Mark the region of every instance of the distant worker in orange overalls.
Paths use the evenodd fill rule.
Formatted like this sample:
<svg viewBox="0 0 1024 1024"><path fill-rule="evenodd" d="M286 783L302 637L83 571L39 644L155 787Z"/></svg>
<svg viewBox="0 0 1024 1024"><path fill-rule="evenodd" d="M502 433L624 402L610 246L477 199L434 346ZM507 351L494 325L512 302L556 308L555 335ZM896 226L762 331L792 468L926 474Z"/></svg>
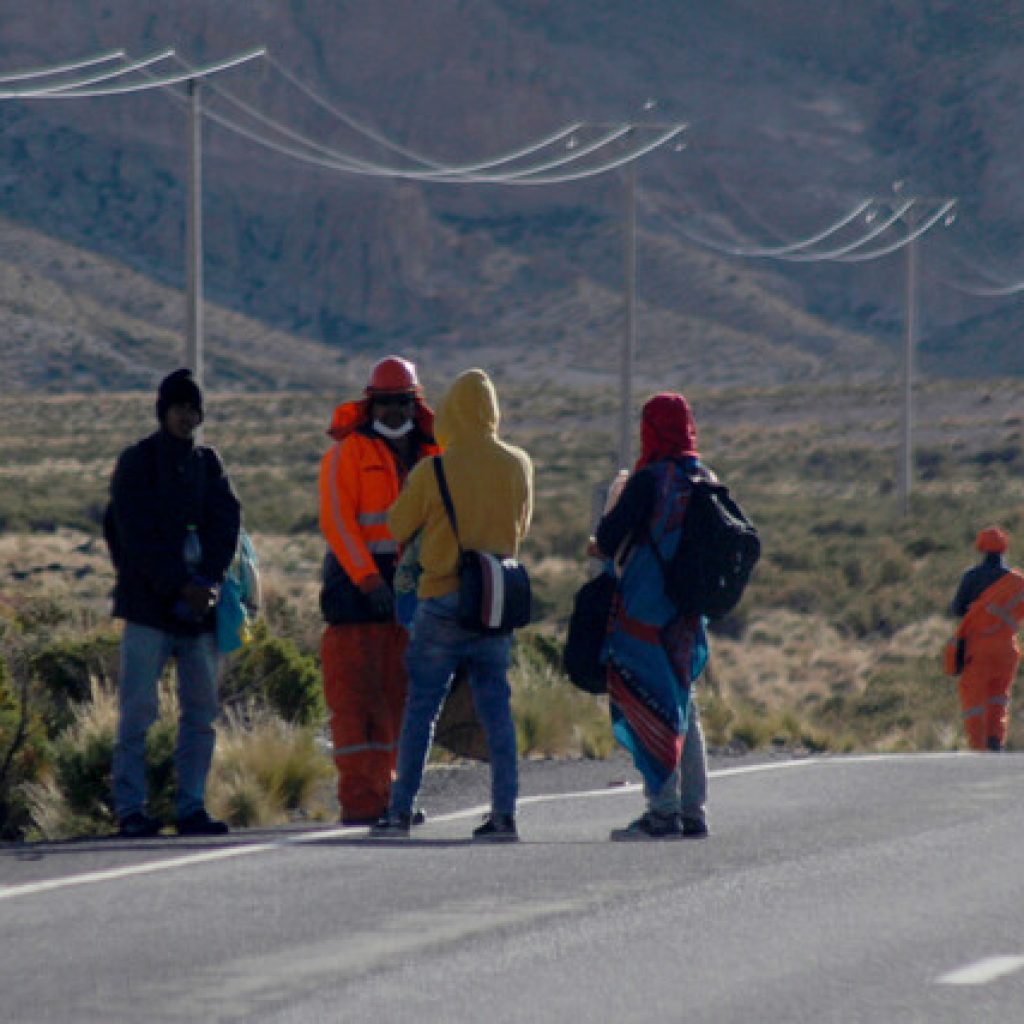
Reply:
<svg viewBox="0 0 1024 1024"><path fill-rule="evenodd" d="M1004 750L1009 720L1009 696L1020 657L1016 633L1024 617L1024 574L1008 566L1004 557L1008 547L1008 536L999 526L989 526L976 535L976 548L983 553L983 560L963 574L951 607L954 615L964 617L955 635L965 642L964 668L959 681L959 692L965 732L971 750Z"/></svg>
<svg viewBox="0 0 1024 1024"><path fill-rule="evenodd" d="M440 452L433 438L433 413L425 403L413 363L392 355L374 365L363 398L336 407L328 434L336 441L321 459L319 482L320 527L329 547L324 560L321 609L327 624L321 640L322 669L337 770L342 825L371 824L386 813L407 689L404 655L408 639L406 628L396 620L393 586L397 546L387 527L386 516L412 467L423 457Z"/></svg>

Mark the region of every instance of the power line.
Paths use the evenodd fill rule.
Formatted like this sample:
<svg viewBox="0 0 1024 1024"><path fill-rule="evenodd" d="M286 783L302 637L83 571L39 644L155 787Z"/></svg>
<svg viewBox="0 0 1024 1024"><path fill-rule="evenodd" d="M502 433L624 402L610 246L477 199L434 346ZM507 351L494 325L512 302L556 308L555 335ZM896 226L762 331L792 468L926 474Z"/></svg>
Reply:
<svg viewBox="0 0 1024 1024"><path fill-rule="evenodd" d="M699 244L723 254L751 258L770 258L793 262L861 262L875 259L899 251L931 229L940 220L948 217L957 203L957 199L947 199L926 219L896 241L880 248L864 251L861 247L883 234L910 213L925 198L915 197L900 203L877 225L854 240L834 249L823 251L802 251L823 240L849 224L867 209L881 201L876 198L860 204L849 214L817 235L790 243L775 250L764 249L754 250L724 245L700 235L685 227L678 228L684 236Z"/></svg>
<svg viewBox="0 0 1024 1024"><path fill-rule="evenodd" d="M0 99L14 98L29 99L70 99L93 98L127 94L164 88L224 71L261 56L266 52L263 48L257 48L227 59L198 67L186 72L159 77L152 77L149 81L114 86L104 89L79 88L71 86L57 90L51 89L42 93L28 95L17 93L11 94L0 92ZM121 73L142 69L156 61L174 55L173 49L146 61L140 61L134 66L121 69Z"/></svg>
<svg viewBox="0 0 1024 1024"><path fill-rule="evenodd" d="M86 76L77 80L54 83L33 88L0 91L0 99L20 99L24 100L62 98L66 93L73 96L90 95L86 92L78 93L69 91L89 86L147 68L151 65L167 59L174 54L174 49L166 49L147 57L127 64L123 64L116 68Z"/></svg>
<svg viewBox="0 0 1024 1024"><path fill-rule="evenodd" d="M224 114L206 108L204 113L212 122L274 152L321 168L370 177L459 184L538 185L571 182L611 171L643 156L674 138L689 126L684 124L659 126L664 130L651 141L638 144L617 157L572 173L552 174L547 172L579 162L638 129L652 126L633 123L606 125L584 122L575 122L527 145L490 159L470 164L448 165L401 146L341 111L308 88L277 61L272 62L293 83L348 124L356 126L375 141L427 164L429 169L393 166L363 159L350 152L326 145L298 131L217 85L209 86L214 93L262 125L297 144L299 148L269 137ZM534 154L584 129L599 127L608 130L599 138L581 146L574 146L571 153L498 173L481 173L484 169L501 167ZM187 68L187 63L177 56L177 61Z"/></svg>
<svg viewBox="0 0 1024 1024"><path fill-rule="evenodd" d="M846 226L876 203L874 199L869 199L857 205L853 210L830 227L806 239L796 241L772 250L767 249L753 250L718 245L684 228L680 229L684 235L723 254L752 258L767 258L798 262L817 262L829 260L837 260L882 234L913 206L913 200L906 203L888 218L853 241L835 249L823 251L801 251L830 237Z"/></svg>
<svg viewBox="0 0 1024 1024"><path fill-rule="evenodd" d="M838 258L838 262L858 262L875 259L888 255L905 247L923 235L934 226L937 222L950 214L957 202L956 198L948 200L934 213L897 242L885 247L867 252L858 252Z"/></svg>
<svg viewBox="0 0 1024 1024"><path fill-rule="evenodd" d="M210 84L209 88L218 96L237 107L255 120L310 149L351 165L352 170L394 175L423 170L442 171L447 174L463 174L491 168L523 158L550 146L583 128L583 122L577 122L564 126L552 134L520 148L474 164L446 165L408 149L369 128L321 98L267 54L265 58L294 84L335 116L371 140L420 162L421 168L390 168L363 160L342 150L322 144L278 121L218 85ZM175 57L179 64L189 67L180 57Z"/></svg>
<svg viewBox="0 0 1024 1024"><path fill-rule="evenodd" d="M330 170L370 177L411 180L442 184L488 184L518 186L533 186L577 181L608 172L640 158L669 141L685 130L685 125L663 131L652 140L635 146L617 157L579 171L560 174L542 174L543 165L525 168L506 174L474 174L426 172L369 164L364 161L353 162L353 158L320 157L306 150L298 149L269 138L215 111L207 109L203 112L211 121L261 146L304 163ZM641 126L629 125L603 138L603 146ZM582 159L579 153L574 159Z"/></svg>
<svg viewBox="0 0 1024 1024"><path fill-rule="evenodd" d="M324 159L315 158L311 153L276 142L223 115L207 110L207 116L222 126L282 154L333 169L363 176L424 181L450 181L480 183L489 182L500 183L537 174L581 160L628 133L630 126L623 126L567 156L508 172L487 174L473 171L473 167L497 167L537 152L581 128L581 122L561 129L553 135L499 157L473 165L445 165L435 162L430 170L387 165L365 160L345 151L326 146L265 115L250 105L233 98L233 102L261 123L312 151L324 154Z"/></svg>
<svg viewBox="0 0 1024 1024"><path fill-rule="evenodd" d="M17 81L24 81L37 78L69 73L73 71L119 59L124 58L126 52L122 49L112 51L79 60L70 63L43 68L30 69L0 75L0 84Z"/></svg>
<svg viewBox="0 0 1024 1024"><path fill-rule="evenodd" d="M846 226L870 209L874 202L874 199L867 199L856 205L851 211L835 222L815 234L781 246L758 248L731 246L724 242L718 243L685 229L683 233L704 245L715 248L721 253L738 256L764 258L781 256L820 243Z"/></svg>
<svg viewBox="0 0 1024 1024"><path fill-rule="evenodd" d="M915 200L911 199L904 202L895 208L889 215L860 237L851 242L832 250L802 254L790 254L779 258L796 262L817 262L834 260L842 261L862 246L883 234L913 208Z"/></svg>
<svg viewBox="0 0 1024 1024"><path fill-rule="evenodd" d="M971 273L986 279L988 283L971 286L955 280L929 275L936 283L965 295L984 298L997 298L1008 297L1024 291L1024 280L1005 284L1005 278L1001 281L998 275L987 268L968 258L961 252L954 252L952 257L969 269Z"/></svg>
<svg viewBox="0 0 1024 1024"><path fill-rule="evenodd" d="M992 286L988 287L984 286L974 287L963 285L957 282L943 279L940 283L944 286L956 291L970 296L992 298L1007 297L1024 292L1024 281L1000 287Z"/></svg>
<svg viewBox="0 0 1024 1024"><path fill-rule="evenodd" d="M471 173L486 169L530 155L571 135L582 127L582 122L576 122L560 129L552 135L520 149L483 162L459 166L447 165L396 142L324 98L268 53L265 59L276 71L311 100L343 123L365 137L389 150L412 159L426 169L443 170L452 173Z"/></svg>

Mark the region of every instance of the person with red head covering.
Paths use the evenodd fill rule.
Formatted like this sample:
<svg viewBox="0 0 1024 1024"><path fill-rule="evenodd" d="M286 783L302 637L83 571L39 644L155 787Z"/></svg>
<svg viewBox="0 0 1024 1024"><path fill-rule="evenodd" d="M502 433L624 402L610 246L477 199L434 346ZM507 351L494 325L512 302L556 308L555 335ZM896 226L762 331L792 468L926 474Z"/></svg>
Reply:
<svg viewBox="0 0 1024 1024"><path fill-rule="evenodd" d="M1020 658L1016 632L1024 618L1024 574L1008 566L1004 557L1009 545L1008 534L998 526L988 526L977 534L975 546L983 555L981 562L963 574L951 607L952 614L963 618L955 636L964 643L964 668L959 680L959 693L965 733L971 750L1004 750L1008 730L1010 693Z"/></svg>
<svg viewBox="0 0 1024 1024"><path fill-rule="evenodd" d="M439 453L433 434L433 413L425 403L413 363L391 355L374 365L362 398L337 406L328 433L334 442L321 459L319 482L320 526L328 546L324 562L321 609L327 624L321 640L322 669L338 777L338 795L343 825L373 824L386 812L407 690L404 655L408 640L406 628L396 618L394 579L398 548L385 519L412 467L423 457Z"/></svg>
<svg viewBox="0 0 1024 1024"><path fill-rule="evenodd" d="M666 593L662 566L668 563L679 542L694 479L714 479L713 473L700 462L695 422L686 398L678 393L660 393L643 406L641 425L641 455L618 496L610 495L610 507L599 522L588 553L607 559L606 570L619 578L605 646L609 702L614 736L631 754L644 782L647 811L625 828L612 831L612 840L625 841L707 836L705 746L691 689L707 661L708 647L703 617L682 615Z"/></svg>

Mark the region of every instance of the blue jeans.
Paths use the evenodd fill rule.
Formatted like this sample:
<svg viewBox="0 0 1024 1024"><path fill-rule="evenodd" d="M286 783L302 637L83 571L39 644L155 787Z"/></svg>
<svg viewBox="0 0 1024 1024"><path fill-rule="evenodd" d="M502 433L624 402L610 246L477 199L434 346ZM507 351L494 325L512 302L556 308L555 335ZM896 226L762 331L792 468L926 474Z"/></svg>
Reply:
<svg viewBox="0 0 1024 1024"><path fill-rule="evenodd" d="M512 635L486 635L461 628L456 621L457 593L419 601L406 660L409 676L409 690L400 738L396 779L391 788L390 813L411 813L421 782L433 736L434 727L457 665L463 661L467 665L475 708L485 732L490 755L492 811L496 814L514 814L518 788L516 735L511 709L511 690L507 679Z"/></svg>
<svg viewBox="0 0 1024 1024"><path fill-rule="evenodd" d="M173 657L177 665L179 716L175 763L177 785L176 814L179 820L204 807L205 787L215 744L214 722L218 713L217 677L219 662L215 633L204 633L198 636L181 636L126 621L120 648L119 717L113 764L113 789L115 813L120 821L135 812L144 812L146 800L146 734L158 717L158 683L166 663Z"/></svg>

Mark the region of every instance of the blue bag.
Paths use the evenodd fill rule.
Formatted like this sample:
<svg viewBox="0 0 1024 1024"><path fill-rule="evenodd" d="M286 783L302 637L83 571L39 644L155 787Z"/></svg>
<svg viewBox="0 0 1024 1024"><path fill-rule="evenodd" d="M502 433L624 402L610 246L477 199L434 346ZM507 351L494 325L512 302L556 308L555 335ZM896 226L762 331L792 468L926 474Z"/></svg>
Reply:
<svg viewBox="0 0 1024 1024"><path fill-rule="evenodd" d="M251 621L258 614L261 598L261 590L258 561L252 539L245 530L241 528L235 557L222 582L216 608L216 632L218 649L222 653L231 653L246 644L251 638Z"/></svg>

